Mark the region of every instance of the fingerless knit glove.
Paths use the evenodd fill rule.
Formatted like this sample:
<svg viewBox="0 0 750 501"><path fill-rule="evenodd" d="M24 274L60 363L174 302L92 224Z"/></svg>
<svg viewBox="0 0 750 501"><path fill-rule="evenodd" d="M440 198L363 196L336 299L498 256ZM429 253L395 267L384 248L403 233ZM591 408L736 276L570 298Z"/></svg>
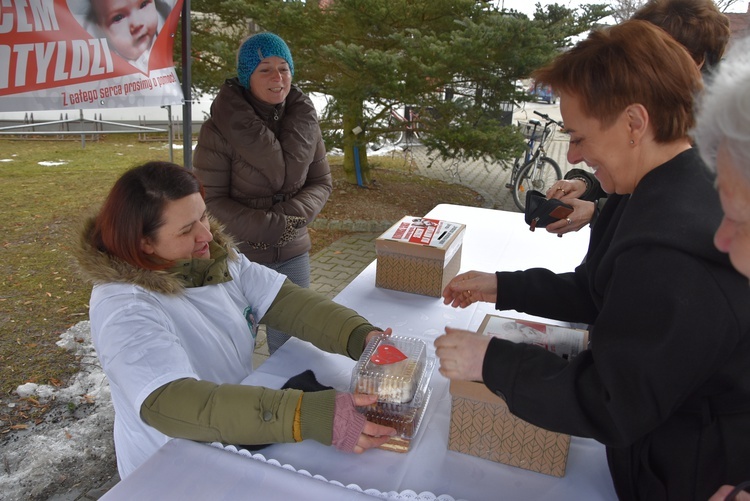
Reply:
<svg viewBox="0 0 750 501"><path fill-rule="evenodd" d="M355 407L352 394L337 392L335 400L335 404L333 426L332 445L338 449L345 452L353 452L358 439L364 428L366 421L365 416L357 411Z"/></svg>

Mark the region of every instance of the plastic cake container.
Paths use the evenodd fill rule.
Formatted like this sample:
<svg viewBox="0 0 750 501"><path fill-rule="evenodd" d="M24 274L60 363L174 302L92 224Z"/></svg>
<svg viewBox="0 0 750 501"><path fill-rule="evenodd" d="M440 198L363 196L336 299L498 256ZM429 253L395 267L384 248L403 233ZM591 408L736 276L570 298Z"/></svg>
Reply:
<svg viewBox="0 0 750 501"><path fill-rule="evenodd" d="M435 360L426 356L426 343L419 339L410 337L378 335L371 340L353 370L350 391L354 393L361 393L378 395L378 400L374 405L357 407L370 421L395 428L405 450L395 447L383 447L404 452L408 449L410 440L416 435L431 394L430 382Z"/></svg>

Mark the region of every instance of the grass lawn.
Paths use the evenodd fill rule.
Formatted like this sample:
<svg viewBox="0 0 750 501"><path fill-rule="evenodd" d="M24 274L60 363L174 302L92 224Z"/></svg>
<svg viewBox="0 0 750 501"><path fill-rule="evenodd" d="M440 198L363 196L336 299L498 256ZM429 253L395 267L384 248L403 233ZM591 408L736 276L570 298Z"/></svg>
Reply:
<svg viewBox="0 0 750 501"><path fill-rule="evenodd" d="M126 135L87 143L84 149L79 141L23 141L0 139L0 179L4 209L0 224L0 278L0 433L25 418L33 419L46 409L34 401L19 401L13 392L20 383L31 382L56 385L62 384L78 370L78 363L68 352L56 346L59 334L79 321L88 319L88 305L90 286L78 277L69 251L77 240L82 218L97 208L117 177L126 169L149 160L169 160L169 147L159 143L139 143L136 136Z"/></svg>
<svg viewBox="0 0 750 501"><path fill-rule="evenodd" d="M69 378L79 370L79 362L70 353L56 346L60 334L80 321L88 319L88 303L91 287L78 276L71 252L78 239L83 220L96 211L114 182L124 170L151 160L170 160L167 142L139 142L137 135L109 135L96 142L88 141L83 148L79 140L47 141L0 139L0 182L2 186L3 216L0 220L0 369L0 436L30 420L39 419L52 403L42 403L29 399L21 399L14 393L18 385L28 382L65 386ZM465 187L415 175L403 158L374 157L371 162L375 182L367 190L345 183L340 157L332 157L330 161L334 180L334 190L320 217L331 219L358 219L397 220L404 215L423 215L439 202L480 206L482 201L476 193ZM340 231L312 230L313 254L345 234ZM175 163L182 163L182 150L174 150Z"/></svg>

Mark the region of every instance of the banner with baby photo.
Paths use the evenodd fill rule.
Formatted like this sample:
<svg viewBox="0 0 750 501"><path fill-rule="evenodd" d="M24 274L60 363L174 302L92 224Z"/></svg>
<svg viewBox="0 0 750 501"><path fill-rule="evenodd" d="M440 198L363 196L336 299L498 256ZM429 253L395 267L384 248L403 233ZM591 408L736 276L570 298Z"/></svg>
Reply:
<svg viewBox="0 0 750 501"><path fill-rule="evenodd" d="M22 111L143 107L182 104L183 92L172 59L173 44L184 0L1 0L0 5L0 111Z"/></svg>

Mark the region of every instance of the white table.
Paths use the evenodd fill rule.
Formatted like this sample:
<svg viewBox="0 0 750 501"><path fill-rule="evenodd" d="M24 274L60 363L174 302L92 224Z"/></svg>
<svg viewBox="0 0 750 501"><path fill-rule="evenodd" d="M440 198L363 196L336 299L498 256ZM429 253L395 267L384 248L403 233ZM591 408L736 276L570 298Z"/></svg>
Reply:
<svg viewBox="0 0 750 501"><path fill-rule="evenodd" d="M361 455L347 455L313 441L296 444L276 444L260 451L255 459L207 445L174 439L135 472L117 485L103 499L229 499L356 499L369 498L362 491L384 498L414 499L469 500L545 500L616 499L602 446L593 440L572 437L565 478L557 478L516 468L447 450L450 409L448 381L435 370L432 379L432 395L411 450L406 455L376 449ZM524 269L535 266L543 266L558 271L570 270L582 260L588 240L587 229L561 239L542 230L530 233L522 214L450 205L439 205L429 213L429 217L467 224L461 270L477 269L485 271ZM486 313L494 311L491 305L475 305L465 310L456 310L442 304L440 299L381 289L374 287L376 264L372 263L336 297L337 301L353 308L380 327L392 327L395 334L419 337L427 342L430 354L434 355L433 341L446 325L476 329ZM307 343L292 338L247 379L247 383L279 387L291 376L311 367L322 383L344 390L348 388L354 360L321 352ZM521 316L515 312L504 312L508 315ZM287 465L286 469L273 464Z"/></svg>

